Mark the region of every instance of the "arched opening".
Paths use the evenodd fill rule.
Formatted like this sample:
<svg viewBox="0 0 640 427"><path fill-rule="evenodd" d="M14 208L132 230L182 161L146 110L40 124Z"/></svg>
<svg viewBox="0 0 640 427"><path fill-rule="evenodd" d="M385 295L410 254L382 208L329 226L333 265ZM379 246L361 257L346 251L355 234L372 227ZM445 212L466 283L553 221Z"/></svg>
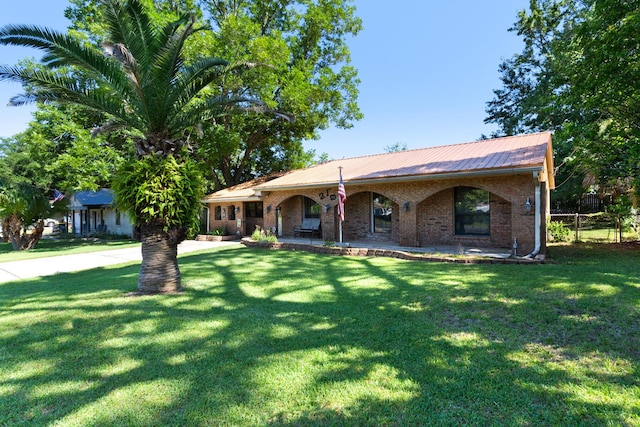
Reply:
<svg viewBox="0 0 640 427"><path fill-rule="evenodd" d="M512 231L511 202L487 190L470 186L457 186L445 189L428 197L417 205L417 239L420 246L441 245L476 245L490 247L509 247L512 239Z"/></svg>
<svg viewBox="0 0 640 427"><path fill-rule="evenodd" d="M300 195L296 195L288 198L281 202L276 208L276 226L278 235L286 237L301 237L307 233L306 231L301 232L301 229L305 229L309 226L318 228L314 233L315 236L322 236L322 206L314 200L308 197Z"/></svg>
<svg viewBox="0 0 640 427"><path fill-rule="evenodd" d="M347 202L345 206L345 220L343 224L343 237L345 241L354 240L389 242L393 242L399 240L399 205L383 194L369 191L364 191L351 194L349 194ZM338 220L336 213L336 225Z"/></svg>

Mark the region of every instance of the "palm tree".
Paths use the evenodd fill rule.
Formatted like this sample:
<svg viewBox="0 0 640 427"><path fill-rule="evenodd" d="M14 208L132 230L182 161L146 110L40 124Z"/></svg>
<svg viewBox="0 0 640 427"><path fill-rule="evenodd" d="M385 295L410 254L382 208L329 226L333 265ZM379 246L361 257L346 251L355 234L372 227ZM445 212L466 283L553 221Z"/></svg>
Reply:
<svg viewBox="0 0 640 427"><path fill-rule="evenodd" d="M187 16L175 22L159 25L153 22L139 0L107 0L105 17L109 35L101 51L76 37L37 26L9 25L0 29L0 44L34 47L45 52L42 61L45 67L0 67L0 80L17 81L30 88L29 93L13 97L9 103L16 105L35 102L76 104L108 115L110 119L99 130L125 129L131 133L136 155L119 174L115 182L116 199L120 206L131 213L140 232L143 259L138 280L138 291L142 293L173 292L181 289L181 278L177 260L177 246L185 237L199 210L202 181L190 158L186 131L243 100L212 96L211 83L217 82L231 71L239 69L218 58L205 58L191 64L184 64L182 56L186 40L197 31L194 19Z"/></svg>

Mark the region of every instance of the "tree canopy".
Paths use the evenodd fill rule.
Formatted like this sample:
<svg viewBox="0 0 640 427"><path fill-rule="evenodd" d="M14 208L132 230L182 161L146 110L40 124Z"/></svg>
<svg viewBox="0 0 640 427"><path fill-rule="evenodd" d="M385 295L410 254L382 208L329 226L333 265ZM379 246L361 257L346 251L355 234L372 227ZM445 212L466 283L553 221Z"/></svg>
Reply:
<svg viewBox="0 0 640 427"><path fill-rule="evenodd" d="M640 1L598 0L531 0L529 9L521 11L513 28L524 41L524 50L505 61L499 67L503 87L494 91L495 98L487 104L487 122L499 124L498 135L545 130L554 130L554 140L558 187L554 197L567 203L571 200L577 200L587 187L616 197L638 188L640 156L640 97L637 83L640 79Z"/></svg>
<svg viewBox="0 0 640 427"><path fill-rule="evenodd" d="M358 82L357 72L350 64L350 52L347 45L348 38L357 35L363 25L355 15L355 8L349 0L266 0L154 1L146 0L145 4L154 20L161 22L169 21L182 13L188 13L208 28L192 36L185 47L185 61L192 62L207 57L221 57L232 63L253 63L262 65L242 74L219 80L217 91L239 97L247 96L262 100L263 104L247 110L247 114L222 116L215 120L203 121L197 132L192 132L189 137L207 177L215 188L230 186L268 173L306 166L312 162L314 153L303 150L303 141L317 137L317 131L332 125L348 128L362 116L357 106ZM65 13L72 20L74 31L84 34L95 43L102 43L104 35L104 5L87 0L73 0Z"/></svg>

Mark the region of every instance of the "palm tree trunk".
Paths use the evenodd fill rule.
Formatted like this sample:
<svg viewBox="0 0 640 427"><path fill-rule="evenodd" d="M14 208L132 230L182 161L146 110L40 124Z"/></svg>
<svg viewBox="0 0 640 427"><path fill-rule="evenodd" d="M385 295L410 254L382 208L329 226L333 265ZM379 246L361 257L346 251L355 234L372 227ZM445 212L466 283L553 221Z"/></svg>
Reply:
<svg viewBox="0 0 640 427"><path fill-rule="evenodd" d="M174 293L181 291L181 276L178 265L177 256L177 247L179 240L174 238L169 232L163 230L162 225L152 224L145 224L140 226L140 233L142 245L142 262L138 282L137 293L151 294L156 293Z"/></svg>

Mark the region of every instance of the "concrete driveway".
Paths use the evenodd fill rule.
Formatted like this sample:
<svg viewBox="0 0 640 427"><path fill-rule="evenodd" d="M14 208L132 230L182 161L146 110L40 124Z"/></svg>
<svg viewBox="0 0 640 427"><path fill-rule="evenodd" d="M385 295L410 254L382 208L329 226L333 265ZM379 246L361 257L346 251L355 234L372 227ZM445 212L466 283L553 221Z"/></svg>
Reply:
<svg viewBox="0 0 640 427"><path fill-rule="evenodd" d="M140 246L81 254L66 255L0 263L0 283L17 280L38 277L53 275L60 273L88 270L93 268L125 263L134 261L141 262L142 258ZM178 255L195 251L223 246L241 245L237 242L213 242L188 240L181 243L178 247Z"/></svg>

